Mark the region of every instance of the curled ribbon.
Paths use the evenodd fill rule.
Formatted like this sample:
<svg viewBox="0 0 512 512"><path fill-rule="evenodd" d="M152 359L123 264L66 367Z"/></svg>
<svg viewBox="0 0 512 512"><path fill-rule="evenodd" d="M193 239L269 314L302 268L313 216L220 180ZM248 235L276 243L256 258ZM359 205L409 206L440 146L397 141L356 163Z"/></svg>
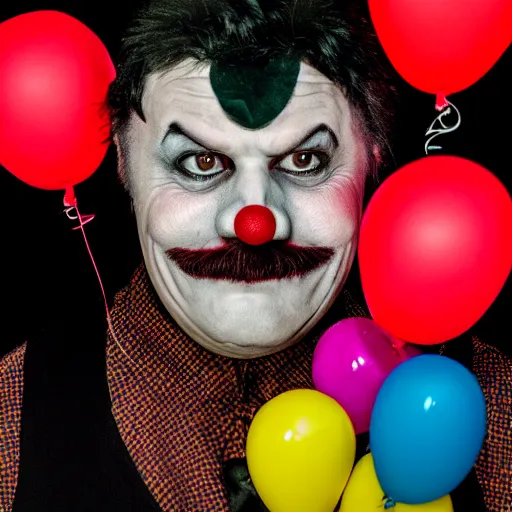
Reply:
<svg viewBox="0 0 512 512"><path fill-rule="evenodd" d="M425 135L430 136L425 143L425 147L424 147L426 155L429 155L429 151L434 150L441 150L443 146L431 145L431 142L438 136L455 131L461 125L461 116L459 110L450 102L447 99L445 107L435 119L427 130ZM448 124L446 117L453 113L457 114L454 122Z"/></svg>

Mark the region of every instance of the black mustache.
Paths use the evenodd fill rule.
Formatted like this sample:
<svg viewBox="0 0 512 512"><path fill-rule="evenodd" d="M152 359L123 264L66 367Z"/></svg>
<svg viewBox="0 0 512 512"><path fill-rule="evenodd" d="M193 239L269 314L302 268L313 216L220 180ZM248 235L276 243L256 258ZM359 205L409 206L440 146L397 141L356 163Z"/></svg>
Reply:
<svg viewBox="0 0 512 512"><path fill-rule="evenodd" d="M328 262L334 254L334 250L327 247L301 247L280 241L273 241L260 246L254 246L248 245L238 240L228 240L225 245L214 249L202 249L198 250L179 248L173 248L166 251L167 256L178 265L180 269L189 275L198 278L226 280L249 283L268 280L282 279L303 276Z"/></svg>

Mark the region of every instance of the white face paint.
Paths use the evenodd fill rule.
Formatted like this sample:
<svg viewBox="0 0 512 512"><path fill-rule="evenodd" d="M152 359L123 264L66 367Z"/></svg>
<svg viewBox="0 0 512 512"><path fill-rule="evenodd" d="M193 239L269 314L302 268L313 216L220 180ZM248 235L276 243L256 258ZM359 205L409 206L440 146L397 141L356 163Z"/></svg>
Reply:
<svg viewBox="0 0 512 512"><path fill-rule="evenodd" d="M333 302L342 287L355 255L367 161L364 141L358 131L353 112L342 91L316 70L303 63L293 97L283 112L268 127L254 131L245 129L227 119L210 86L208 66L198 69L190 60L168 72L148 78L143 101L146 123L133 114L128 135L128 170L143 253L152 282L164 305L179 325L196 341L209 350L231 357L248 358L276 352L296 342L314 326ZM327 263L300 277L249 283L195 278L181 270L165 253L171 248L210 249L221 247L225 240L234 237L234 218L241 208L251 204L265 205L274 213L277 224L275 239L304 247L329 247L335 254Z"/></svg>

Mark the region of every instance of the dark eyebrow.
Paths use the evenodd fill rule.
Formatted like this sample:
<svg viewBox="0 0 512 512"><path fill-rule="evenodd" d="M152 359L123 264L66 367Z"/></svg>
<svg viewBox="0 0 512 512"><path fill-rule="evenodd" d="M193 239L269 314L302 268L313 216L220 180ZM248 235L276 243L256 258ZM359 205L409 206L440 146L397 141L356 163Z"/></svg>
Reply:
<svg viewBox="0 0 512 512"><path fill-rule="evenodd" d="M179 123L173 122L169 126L162 140L162 145L169 135L177 135L185 137L197 145L202 147L210 151L211 149L205 144L185 130Z"/></svg>
<svg viewBox="0 0 512 512"><path fill-rule="evenodd" d="M339 142L334 132L330 127L325 124L321 124L314 128L304 137L297 143L292 145L292 150L296 149L305 144L312 138L319 133L324 132L328 133L333 143L334 149L338 148Z"/></svg>
<svg viewBox="0 0 512 512"><path fill-rule="evenodd" d="M324 132L328 133L332 141L335 150L339 145L338 140L332 129L324 123L322 123L311 130L301 139L297 142L292 144L290 149L282 153L284 154L289 153L295 149L307 143L312 138L319 133ZM173 121L169 126L162 140L162 145L169 135L177 135L185 137L197 145L210 151L212 150L208 145L204 143L197 138L193 136L178 123Z"/></svg>

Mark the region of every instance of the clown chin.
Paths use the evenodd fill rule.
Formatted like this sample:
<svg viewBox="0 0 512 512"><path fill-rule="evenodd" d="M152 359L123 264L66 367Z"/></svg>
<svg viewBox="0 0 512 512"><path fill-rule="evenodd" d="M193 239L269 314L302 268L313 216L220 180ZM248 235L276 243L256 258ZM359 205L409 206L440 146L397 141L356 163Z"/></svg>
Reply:
<svg viewBox="0 0 512 512"><path fill-rule="evenodd" d="M233 358L251 358L263 356L280 351L294 344L313 327L326 310L334 293L332 287L336 269L329 265L323 265L304 276L282 279L274 279L251 283L193 277L184 272L161 252L156 252L153 256L149 271L152 281L164 305L178 325L195 341L209 351Z"/></svg>
<svg viewBox="0 0 512 512"><path fill-rule="evenodd" d="M199 280L186 275L185 279L195 281L190 287L204 287L203 292L193 293L194 299L186 302L190 305L184 313L194 313L193 324L200 331L191 337L210 350L234 357L257 357L279 351L295 343L304 333L304 312L308 311L306 318L313 316L315 307L304 299L299 299L301 289L309 289L305 282L307 277L274 280L248 284L246 283L203 279Z"/></svg>
<svg viewBox="0 0 512 512"><path fill-rule="evenodd" d="M221 343L245 347L278 350L284 345L289 345L297 332L302 327L303 319L293 312L277 293L277 287L283 287L283 280L276 280L249 284L228 282L209 282L213 289L217 289L216 300L212 301L208 316L200 321L204 330ZM295 278L294 281L301 281L301 278ZM203 312L207 306L205 302ZM300 287L300 282L295 284Z"/></svg>

